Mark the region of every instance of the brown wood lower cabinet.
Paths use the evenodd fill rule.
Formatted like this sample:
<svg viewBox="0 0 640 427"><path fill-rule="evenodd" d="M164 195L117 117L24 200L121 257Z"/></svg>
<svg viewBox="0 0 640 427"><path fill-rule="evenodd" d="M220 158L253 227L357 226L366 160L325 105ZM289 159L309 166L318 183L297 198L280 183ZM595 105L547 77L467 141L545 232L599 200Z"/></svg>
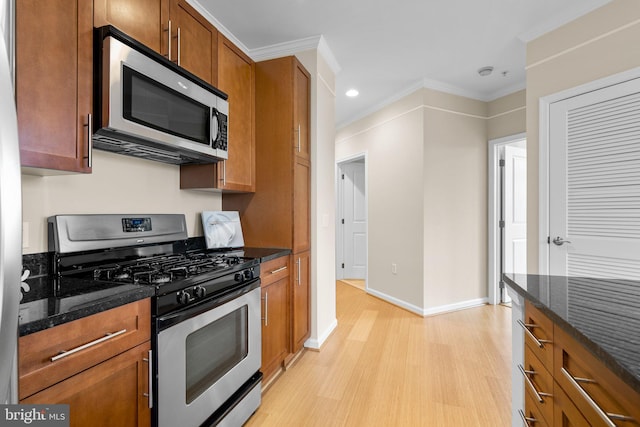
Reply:
<svg viewBox="0 0 640 427"><path fill-rule="evenodd" d="M560 427L582 427L591 425L585 418L563 391L561 387L555 382L554 393L554 398L555 402L554 409L553 425Z"/></svg>
<svg viewBox="0 0 640 427"><path fill-rule="evenodd" d="M261 264L262 308L262 363L261 367L265 384L281 370L285 359L289 352L289 313L289 284L290 278L288 256L284 256Z"/></svg>
<svg viewBox="0 0 640 427"><path fill-rule="evenodd" d="M41 404L70 404L70 426L105 426L148 427L150 423L149 393L150 389L150 299L144 299L21 337L18 346L19 361L18 366L20 403Z"/></svg>
<svg viewBox="0 0 640 427"><path fill-rule="evenodd" d="M527 377L525 381L525 404L523 425L538 427L544 425L560 427L583 427L640 426L640 394L628 385L610 370L588 350L537 308L527 301L525 305L525 324L530 332L525 332L524 373Z"/></svg>
<svg viewBox="0 0 640 427"><path fill-rule="evenodd" d="M310 251L306 251L298 254L293 255L294 260L293 264L295 269L293 277L292 290L292 353L295 353L302 349L306 340L310 334Z"/></svg>
<svg viewBox="0 0 640 427"><path fill-rule="evenodd" d="M554 336L557 344L554 353L554 377L557 383L592 426L640 426L640 393L636 392L611 371L585 348L563 330L555 325Z"/></svg>
<svg viewBox="0 0 640 427"><path fill-rule="evenodd" d="M70 427L76 427L114 427L146 427L150 426L149 389L149 359L150 342L138 346L20 401L20 403L59 404L70 404Z"/></svg>

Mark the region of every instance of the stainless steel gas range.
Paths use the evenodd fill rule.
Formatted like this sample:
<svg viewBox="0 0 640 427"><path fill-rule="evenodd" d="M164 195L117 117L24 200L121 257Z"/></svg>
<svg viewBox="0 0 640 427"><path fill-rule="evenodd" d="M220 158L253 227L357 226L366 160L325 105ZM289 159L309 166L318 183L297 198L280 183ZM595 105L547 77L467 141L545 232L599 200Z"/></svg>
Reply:
<svg viewBox="0 0 640 427"><path fill-rule="evenodd" d="M244 257L242 251L219 252L193 247L188 239L184 215L164 215L60 215L49 218L49 244L54 256L54 273L61 278L122 284L127 283L155 287L155 296L152 301L153 331L152 340L153 412L153 425L158 427L232 426L242 425L260 405L261 385L261 337L259 260Z"/></svg>

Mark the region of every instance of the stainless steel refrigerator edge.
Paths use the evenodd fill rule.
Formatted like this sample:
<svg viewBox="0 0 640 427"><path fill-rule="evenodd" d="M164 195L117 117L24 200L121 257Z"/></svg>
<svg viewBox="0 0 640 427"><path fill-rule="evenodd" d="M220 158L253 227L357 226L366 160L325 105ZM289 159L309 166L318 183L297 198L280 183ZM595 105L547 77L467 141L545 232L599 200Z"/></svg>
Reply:
<svg viewBox="0 0 640 427"><path fill-rule="evenodd" d="M15 0L0 0L0 181L0 403L17 403L17 367L16 357L17 351L20 278L22 267L21 242L22 207L21 192L21 177L16 110L13 93L14 24Z"/></svg>

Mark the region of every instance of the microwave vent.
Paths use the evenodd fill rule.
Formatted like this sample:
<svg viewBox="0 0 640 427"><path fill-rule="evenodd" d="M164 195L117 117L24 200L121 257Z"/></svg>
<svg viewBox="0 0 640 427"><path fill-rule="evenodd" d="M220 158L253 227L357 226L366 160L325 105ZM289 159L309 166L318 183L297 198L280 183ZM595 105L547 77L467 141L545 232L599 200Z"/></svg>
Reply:
<svg viewBox="0 0 640 427"><path fill-rule="evenodd" d="M152 146L142 144L137 141L128 141L123 139L121 134L117 135L121 138L115 138L99 133L93 134L93 147L97 149L130 156L166 163L178 165L185 164L199 164L212 163L218 159L213 159L207 156L203 159L204 155L197 153L191 156L183 151L177 152L170 149L162 149L156 145Z"/></svg>

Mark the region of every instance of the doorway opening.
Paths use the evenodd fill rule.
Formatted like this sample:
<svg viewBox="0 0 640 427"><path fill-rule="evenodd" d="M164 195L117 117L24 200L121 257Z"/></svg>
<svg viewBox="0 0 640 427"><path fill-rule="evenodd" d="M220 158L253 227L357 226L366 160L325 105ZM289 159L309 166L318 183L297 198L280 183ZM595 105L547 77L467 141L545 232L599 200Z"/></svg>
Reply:
<svg viewBox="0 0 640 427"><path fill-rule="evenodd" d="M488 226L489 246L488 286L489 302L493 304L506 303L511 301L506 292L502 278L502 273L526 274L527 270L526 263L527 258L526 241L526 194L527 180L526 135L523 133L507 137L489 141L489 202L489 222Z"/></svg>
<svg viewBox="0 0 640 427"><path fill-rule="evenodd" d="M366 154L362 154L338 161L336 171L337 194L336 237L336 278L354 286L366 290L368 248L367 227L367 179Z"/></svg>

